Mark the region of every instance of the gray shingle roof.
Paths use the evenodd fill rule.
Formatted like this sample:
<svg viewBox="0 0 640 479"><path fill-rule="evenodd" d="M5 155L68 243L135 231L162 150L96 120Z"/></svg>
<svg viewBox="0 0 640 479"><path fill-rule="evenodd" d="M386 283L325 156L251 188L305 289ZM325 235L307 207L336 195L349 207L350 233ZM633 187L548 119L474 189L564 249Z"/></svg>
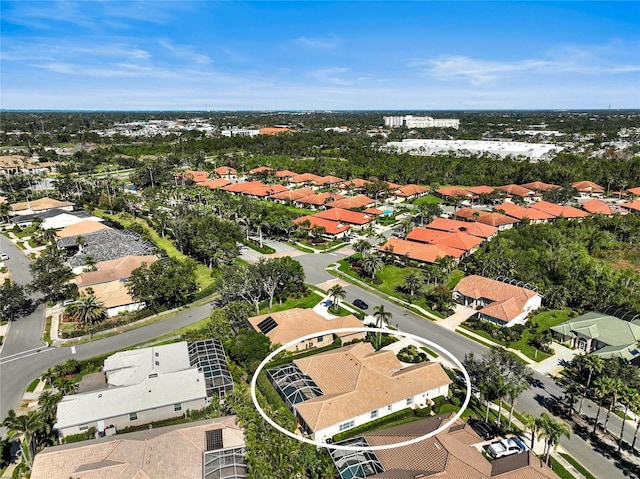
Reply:
<svg viewBox="0 0 640 479"><path fill-rule="evenodd" d="M141 256L154 254L155 250L152 245L136 235L127 234L118 230L106 229L81 236L85 239L85 245L82 253L79 252L74 255L69 257L67 261L72 268L85 265L85 259L89 256L96 262L112 260L127 256ZM58 240L57 245L62 248L72 248L76 246L77 235Z"/></svg>

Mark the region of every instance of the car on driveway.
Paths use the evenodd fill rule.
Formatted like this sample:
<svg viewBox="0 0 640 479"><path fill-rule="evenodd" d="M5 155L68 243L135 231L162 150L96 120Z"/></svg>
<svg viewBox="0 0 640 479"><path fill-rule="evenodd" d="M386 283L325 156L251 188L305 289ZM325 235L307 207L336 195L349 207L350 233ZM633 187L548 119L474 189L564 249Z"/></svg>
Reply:
<svg viewBox="0 0 640 479"><path fill-rule="evenodd" d="M369 307L367 303L360 299L356 299L355 301L354 299L353 305L361 309L365 310Z"/></svg>
<svg viewBox="0 0 640 479"><path fill-rule="evenodd" d="M468 422L472 429L484 440L490 440L495 438L495 435L492 429L488 424L483 421L474 419L470 419Z"/></svg>
<svg viewBox="0 0 640 479"><path fill-rule="evenodd" d="M516 437L511 438L507 438L491 444L487 446L488 453L495 459L520 453L525 451L528 449L524 442Z"/></svg>
<svg viewBox="0 0 640 479"><path fill-rule="evenodd" d="M0 253L0 260L9 260L9 256L5 253Z"/></svg>

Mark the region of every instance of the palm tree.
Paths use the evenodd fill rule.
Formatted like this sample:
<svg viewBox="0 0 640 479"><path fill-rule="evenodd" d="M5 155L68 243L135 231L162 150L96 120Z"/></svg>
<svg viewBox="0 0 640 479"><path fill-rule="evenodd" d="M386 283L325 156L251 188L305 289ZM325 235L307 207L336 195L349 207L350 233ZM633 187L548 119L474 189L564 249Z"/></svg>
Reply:
<svg viewBox="0 0 640 479"><path fill-rule="evenodd" d="M517 399L520 395L523 392L529 388L529 383L525 380L521 381L516 381L511 383L508 387L508 395L510 402L510 408L508 420L508 427L510 427L512 422L513 413Z"/></svg>
<svg viewBox="0 0 640 479"><path fill-rule="evenodd" d="M371 243L364 239L359 239L354 243L353 248L354 251L361 254L363 258L367 256L368 256L369 252L371 251L372 247Z"/></svg>
<svg viewBox="0 0 640 479"><path fill-rule="evenodd" d="M27 450L25 451L20 440L20 447L22 452L22 456L26 458L29 469L31 469L33 463L33 459L35 455L36 442L36 435L41 432L48 432L49 426L46 422L43 414L39 411L35 410L23 415L16 415L15 411L11 409L2 424L13 434L24 434Z"/></svg>
<svg viewBox="0 0 640 479"><path fill-rule="evenodd" d="M599 398L599 403L597 412L594 423L594 427L591 435L595 435L597 429L598 421L603 403L605 398L611 393L612 389L612 383L613 379L605 377L598 377L594 382L594 387L593 392L596 397Z"/></svg>
<svg viewBox="0 0 640 479"><path fill-rule="evenodd" d="M50 390L44 390L40 395L38 399L38 405L39 409L43 414L46 420L50 422L54 422L58 402L60 401L62 396L58 393L54 393Z"/></svg>
<svg viewBox="0 0 640 479"><path fill-rule="evenodd" d="M604 362L601 357L594 354L579 355L576 359L576 364L579 370L588 372L588 376L583 395L578 408L577 413L580 415L584 400L587 395L592 379L594 373L598 373L602 371L604 367Z"/></svg>
<svg viewBox="0 0 640 479"><path fill-rule="evenodd" d="M75 388L76 384L73 380L68 377L61 377L55 380L54 385L60 394L64 396L73 394L75 392Z"/></svg>
<svg viewBox="0 0 640 479"><path fill-rule="evenodd" d="M625 388L625 383L617 378L611 378L610 388L609 393L611 396L611 400L605 421L602 428L606 431L607 425L613 408L617 401L618 392Z"/></svg>
<svg viewBox="0 0 640 479"><path fill-rule="evenodd" d="M617 451L619 453L622 447L624 429L625 429L627 413L630 407L636 405L640 402L640 394L634 388L626 387L620 391L620 400L625 404L625 408L624 413L622 420L622 426L621 428Z"/></svg>
<svg viewBox="0 0 640 479"><path fill-rule="evenodd" d="M561 421L555 421L546 413L542 413L538 420L538 425L539 431L538 436L545 439L545 446L544 455L546 464L549 465L550 461L551 448L556 449L560 443L560 439L565 436L570 439L570 427L565 423Z"/></svg>
<svg viewBox="0 0 640 479"><path fill-rule="evenodd" d="M69 311L72 317L82 325L86 326L98 323L102 321L106 318L106 310L103 303L93 295L88 295L80 298L77 302L73 303L69 306Z"/></svg>
<svg viewBox="0 0 640 479"><path fill-rule="evenodd" d="M524 427L525 432L530 429L531 433L531 444L530 449L533 450L534 448L535 439L537 428L538 423L537 422L537 418L531 414L524 411L521 415L521 421Z"/></svg>
<svg viewBox="0 0 640 479"><path fill-rule="evenodd" d="M81 253L83 253L84 249L85 245L86 247L86 242L85 238L81 235L80 235L76 237L76 239L75 244L78 246L80 254Z"/></svg>
<svg viewBox="0 0 640 479"><path fill-rule="evenodd" d="M410 272L410 273L404 276L404 285L405 289L409 290L411 298L416 290L421 286L422 280L418 274L414 272Z"/></svg>
<svg viewBox="0 0 640 479"><path fill-rule="evenodd" d="M401 230L404 236L408 235L412 230L414 226L414 224L412 220L408 218L400 222Z"/></svg>
<svg viewBox="0 0 640 479"><path fill-rule="evenodd" d="M375 317L376 321L376 328L382 328L386 322L387 326L392 317L392 313L384 309L384 305L374 306L374 312L373 316ZM381 332L378 332L377 335L376 345L376 349L379 349L381 346Z"/></svg>
<svg viewBox="0 0 640 479"><path fill-rule="evenodd" d="M375 254L371 254L364 258L363 257L362 267L366 274L370 275L373 281L375 279L375 273L380 270L384 267L384 263L380 256Z"/></svg>
<svg viewBox="0 0 640 479"><path fill-rule="evenodd" d="M346 298L346 292L342 285L337 284L333 286L328 290L329 297L332 299L333 303L332 309L333 307L337 311L339 307L339 301Z"/></svg>

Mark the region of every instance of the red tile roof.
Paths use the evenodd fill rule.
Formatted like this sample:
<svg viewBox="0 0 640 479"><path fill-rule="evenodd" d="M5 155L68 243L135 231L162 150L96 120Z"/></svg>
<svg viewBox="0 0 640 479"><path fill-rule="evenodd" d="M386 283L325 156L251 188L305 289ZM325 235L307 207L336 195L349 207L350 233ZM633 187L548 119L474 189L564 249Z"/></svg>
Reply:
<svg viewBox="0 0 640 479"><path fill-rule="evenodd" d="M276 177L281 178L290 178L296 176L298 174L290 170L280 170L275 173L275 174Z"/></svg>
<svg viewBox="0 0 640 479"><path fill-rule="evenodd" d="M467 252L481 244L485 239L460 232L451 233L443 231L433 230L426 228L416 227L406 237L407 240L446 246Z"/></svg>
<svg viewBox="0 0 640 479"><path fill-rule="evenodd" d="M534 196L535 192L527 188L515 184L511 184L507 185L496 187L496 189L503 191L510 195L513 195L525 197Z"/></svg>
<svg viewBox="0 0 640 479"><path fill-rule="evenodd" d="M565 206L545 201L534 202L530 207L544 212L553 215L557 218L562 217L567 219L585 217L589 216L589 213L571 206Z"/></svg>
<svg viewBox="0 0 640 479"><path fill-rule="evenodd" d="M494 208L498 212L503 211L507 215L520 220L528 219L532 221L549 220L555 219L555 216L537 209L520 206L513 203L505 202L505 203Z"/></svg>
<svg viewBox="0 0 640 479"><path fill-rule="evenodd" d="M456 186L452 186L450 187L446 187L436 190L436 193L441 196L452 197L470 197L471 195L467 190L460 188Z"/></svg>
<svg viewBox="0 0 640 479"><path fill-rule="evenodd" d="M399 256L407 256L411 259L423 262L435 263L440 259L447 256L451 256L457 259L463 255L464 251L443 245L439 245L427 244L404 240L397 238L389 238L386 243L378 248L378 250L392 253Z"/></svg>
<svg viewBox="0 0 640 479"><path fill-rule="evenodd" d="M263 135L276 135L282 133L289 132L293 132L294 130L288 128L276 127L264 127L266 128L261 128L259 129L259 133Z"/></svg>
<svg viewBox="0 0 640 479"><path fill-rule="evenodd" d="M295 201L301 198L306 197L310 195L314 195L316 193L312 189L308 188L301 188L285 191L272 195L271 198L274 199L291 201Z"/></svg>
<svg viewBox="0 0 640 479"><path fill-rule="evenodd" d="M336 186L340 184L344 181L343 179L335 176L329 175L327 176L321 177L314 179L314 183L319 186L324 185L336 185Z"/></svg>
<svg viewBox="0 0 640 479"><path fill-rule="evenodd" d="M243 193L248 190L258 185L262 185L264 184L257 180L255 181L240 183L236 183L225 186L221 188L222 190L234 193Z"/></svg>
<svg viewBox="0 0 640 479"><path fill-rule="evenodd" d="M251 175L263 172L272 172L273 170L272 168L265 166L262 166L251 169L249 172Z"/></svg>
<svg viewBox="0 0 640 479"><path fill-rule="evenodd" d="M414 184L410 184L399 187L395 192L396 196L403 197L407 197L427 193L429 190L429 188L420 185Z"/></svg>
<svg viewBox="0 0 640 479"><path fill-rule="evenodd" d="M383 214L384 213L382 210L372 207L370 207L365 209L361 212L372 215L376 215L378 216Z"/></svg>
<svg viewBox="0 0 640 479"><path fill-rule="evenodd" d="M374 204L376 202L374 200L364 195L358 195L354 197L348 197L336 200L325 205L329 208L338 208L349 209L369 207L369 206Z"/></svg>
<svg viewBox="0 0 640 479"><path fill-rule="evenodd" d="M252 182L238 183L229 185L221 188L223 190L235 193L239 193L254 196L264 197L283 192L289 189L280 184L266 185L259 181L250 181Z"/></svg>
<svg viewBox="0 0 640 479"><path fill-rule="evenodd" d="M521 186L528 189L532 190L545 192L554 189L560 188L560 186L552 184L548 184L540 181L535 181L533 182L520 185Z"/></svg>
<svg viewBox="0 0 640 479"><path fill-rule="evenodd" d="M634 188L630 188L626 190L628 192L633 195L640 196L640 187L636 187Z"/></svg>
<svg viewBox="0 0 640 479"><path fill-rule="evenodd" d="M475 215L477 214L478 219L481 215L489 213L485 211L468 207L464 207L457 210L453 212L453 216L457 218L461 218L468 221L475 221L476 219Z"/></svg>
<svg viewBox="0 0 640 479"><path fill-rule="evenodd" d="M291 183L302 183L315 181L316 179L320 178L320 176L310 173L305 173L293 176L290 180Z"/></svg>
<svg viewBox="0 0 640 479"><path fill-rule="evenodd" d="M344 182L343 183L341 187L348 189L358 189L363 188L365 185L373 183L370 181L358 178L353 178L355 179L348 180Z"/></svg>
<svg viewBox="0 0 640 479"><path fill-rule="evenodd" d="M316 206L321 206L333 201L342 199L345 197L338 193L314 193L305 197L297 199L296 202L304 204L308 204Z"/></svg>
<svg viewBox="0 0 640 479"><path fill-rule="evenodd" d="M465 188L463 188L467 191L475 195L485 194L489 194L494 192L495 188L484 185L479 185L481 186L477 186Z"/></svg>
<svg viewBox="0 0 640 479"><path fill-rule="evenodd" d="M612 208L610 204L598 199L593 199L581 203L581 207L586 211L592 214L599 214L610 215L614 214L614 210Z"/></svg>
<svg viewBox="0 0 640 479"><path fill-rule="evenodd" d="M199 183L201 185L199 186L204 186L208 187L212 189L220 188L228 185L232 183L230 181L225 178L217 178L215 179L209 179L203 182Z"/></svg>
<svg viewBox="0 0 640 479"><path fill-rule="evenodd" d="M339 222L359 225L363 225L371 222L374 218L366 214L352 211L340 208L331 208L322 211L311 216L317 218L321 218Z"/></svg>
<svg viewBox="0 0 640 479"><path fill-rule="evenodd" d="M579 192L584 193L594 193L598 194L600 193L604 193L604 188L596 183L589 181L580 181L572 183L572 187Z"/></svg>
<svg viewBox="0 0 640 479"><path fill-rule="evenodd" d="M231 167L225 166L221 166L216 168L212 171L219 175L223 176L224 175L237 175L237 170Z"/></svg>
<svg viewBox="0 0 640 479"><path fill-rule="evenodd" d="M498 228L480 223L476 222L467 222L442 218L437 217L432 222L425 226L430 229L453 232L463 232L475 236L483 238L489 238L495 235L499 230Z"/></svg>
<svg viewBox="0 0 640 479"><path fill-rule="evenodd" d="M187 180L191 180L197 183L205 181L208 179L208 172L202 171L187 170L179 174L175 175L181 177Z"/></svg>
<svg viewBox="0 0 640 479"><path fill-rule="evenodd" d="M511 217L495 212L491 212L489 213L483 212L477 220L477 222L487 225L497 227L515 224L521 222L518 219Z"/></svg>
<svg viewBox="0 0 640 479"><path fill-rule="evenodd" d="M631 201L623 203L620 206L626 209L632 210L640 212L640 200L633 200L635 201Z"/></svg>
<svg viewBox="0 0 640 479"><path fill-rule="evenodd" d="M349 230L350 226L342 223L312 216L304 216L293 220L293 223L299 226L304 227L300 225L308 220L310 223L308 229L315 227L324 227L326 234L332 235L336 235L344 232Z"/></svg>

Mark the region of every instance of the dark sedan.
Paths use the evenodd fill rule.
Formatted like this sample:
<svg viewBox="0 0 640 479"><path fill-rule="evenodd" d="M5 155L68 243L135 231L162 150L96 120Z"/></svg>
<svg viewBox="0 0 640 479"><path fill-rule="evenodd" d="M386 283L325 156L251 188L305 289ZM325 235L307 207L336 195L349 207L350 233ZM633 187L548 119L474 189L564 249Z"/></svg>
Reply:
<svg viewBox="0 0 640 479"><path fill-rule="evenodd" d="M361 309L365 310L369 307L367 303L360 299L356 299L355 301L354 299L353 305Z"/></svg>
<svg viewBox="0 0 640 479"><path fill-rule="evenodd" d="M495 438L495 435L492 429L488 424L483 421L471 419L472 420L467 421L474 431L484 440L490 440Z"/></svg>

